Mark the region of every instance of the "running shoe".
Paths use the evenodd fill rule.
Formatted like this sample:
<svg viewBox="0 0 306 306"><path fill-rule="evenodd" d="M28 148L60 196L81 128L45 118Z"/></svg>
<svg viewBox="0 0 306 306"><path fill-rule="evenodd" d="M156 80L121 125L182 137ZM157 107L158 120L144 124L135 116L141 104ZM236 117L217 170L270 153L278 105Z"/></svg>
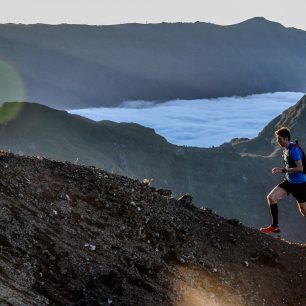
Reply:
<svg viewBox="0 0 306 306"><path fill-rule="evenodd" d="M260 231L264 233L279 233L280 231L279 227L276 227L271 225L269 226L264 228L260 228Z"/></svg>

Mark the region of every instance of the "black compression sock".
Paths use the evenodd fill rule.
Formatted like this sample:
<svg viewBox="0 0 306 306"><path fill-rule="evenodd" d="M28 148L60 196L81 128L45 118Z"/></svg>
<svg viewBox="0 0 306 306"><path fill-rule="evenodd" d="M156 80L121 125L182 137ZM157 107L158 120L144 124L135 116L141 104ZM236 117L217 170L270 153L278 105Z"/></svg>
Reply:
<svg viewBox="0 0 306 306"><path fill-rule="evenodd" d="M277 203L272 204L270 205L270 209L272 217L272 226L277 227L278 227L278 208Z"/></svg>

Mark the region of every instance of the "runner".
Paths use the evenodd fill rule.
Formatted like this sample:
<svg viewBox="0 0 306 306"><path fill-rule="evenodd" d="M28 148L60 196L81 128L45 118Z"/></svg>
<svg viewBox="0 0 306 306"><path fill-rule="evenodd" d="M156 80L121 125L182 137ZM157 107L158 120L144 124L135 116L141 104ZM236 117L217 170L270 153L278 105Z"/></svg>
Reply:
<svg viewBox="0 0 306 306"><path fill-rule="evenodd" d="M278 207L277 205L278 201L292 193L296 200L300 211L303 216L306 217L306 177L303 171L303 162L305 159L302 149L295 143L290 142L290 132L287 127L283 127L275 132L275 136L279 145L283 148L283 155L285 167L284 168L276 167L272 169L272 174L285 173L285 180L279 184L268 194L267 198L272 217L272 223L270 226L260 229L261 232L268 233L276 233L280 232L278 221Z"/></svg>

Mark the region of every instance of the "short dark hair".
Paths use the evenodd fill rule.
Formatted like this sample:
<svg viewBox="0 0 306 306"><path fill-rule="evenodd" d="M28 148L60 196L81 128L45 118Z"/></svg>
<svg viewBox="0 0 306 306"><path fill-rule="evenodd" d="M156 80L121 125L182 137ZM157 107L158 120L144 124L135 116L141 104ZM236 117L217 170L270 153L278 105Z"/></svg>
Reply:
<svg viewBox="0 0 306 306"><path fill-rule="evenodd" d="M289 128L285 127L282 127L276 131L275 132L275 137L282 136L280 137L286 138L287 136L289 142L291 138L290 133L290 132Z"/></svg>

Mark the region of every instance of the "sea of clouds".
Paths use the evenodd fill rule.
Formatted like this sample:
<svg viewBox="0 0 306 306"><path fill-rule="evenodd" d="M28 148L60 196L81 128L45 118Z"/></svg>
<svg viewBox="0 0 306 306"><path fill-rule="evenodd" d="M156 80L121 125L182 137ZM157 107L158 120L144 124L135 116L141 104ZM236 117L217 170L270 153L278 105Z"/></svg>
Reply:
<svg viewBox="0 0 306 306"><path fill-rule="evenodd" d="M134 101L124 102L120 107L112 108L97 108L69 110L69 113L80 115L96 121L105 120L109 120L117 122L131 122L138 123L144 126L153 128L159 134L165 137L170 143L189 146L206 147L217 146L236 137L242 137L253 138L274 118L293 105L304 95L304 93L286 92L278 92L274 93L259 94L243 97L225 97L213 99L185 100L176 100L162 103L158 103L143 101Z"/></svg>

